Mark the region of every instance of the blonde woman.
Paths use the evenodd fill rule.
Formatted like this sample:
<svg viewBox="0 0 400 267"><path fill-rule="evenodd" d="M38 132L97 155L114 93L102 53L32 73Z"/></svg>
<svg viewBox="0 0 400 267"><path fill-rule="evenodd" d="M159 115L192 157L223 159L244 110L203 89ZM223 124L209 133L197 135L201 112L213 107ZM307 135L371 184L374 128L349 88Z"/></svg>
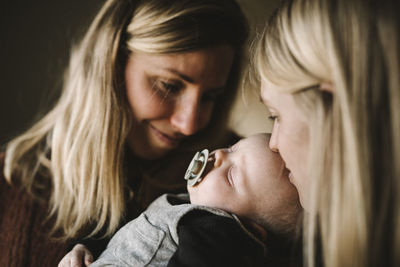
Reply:
<svg viewBox="0 0 400 267"><path fill-rule="evenodd" d="M247 23L235 0L148 0L144 1L126 0L108 0L100 10L80 43L74 47L65 77L62 95L54 108L28 130L8 143L1 161L4 177L0 177L0 266L56 266L66 252L77 242L83 242L95 254L103 249L108 239L124 222L137 216L154 199L164 192L178 192L185 189L183 174L194 151L201 147L227 146L237 138L227 131L226 119L238 86L241 69L242 49L247 36Z"/></svg>
<svg viewBox="0 0 400 267"><path fill-rule="evenodd" d="M261 92L262 99L268 108L274 123L269 147L281 155L291 173L290 180L297 188L302 206L307 210L304 225L304 256L306 266L322 265L328 267L400 266L400 77L400 21L398 1L386 0L375 1L353 0L294 0L286 3L271 20L258 44L256 66L262 83Z"/></svg>
<svg viewBox="0 0 400 267"><path fill-rule="evenodd" d="M294 0L285 2L272 18L257 43L255 57L255 70L261 82L261 99L269 109L274 124L270 141L270 148L280 154L290 172L289 179L297 189L301 203L305 210L303 252L304 266L349 267L382 266L400 266L400 80L400 21L398 1L390 0L369 1L361 0ZM216 246L213 251L216 255L229 257L229 253ZM198 255L197 251L192 251L193 255ZM185 242L178 245L184 248Z"/></svg>

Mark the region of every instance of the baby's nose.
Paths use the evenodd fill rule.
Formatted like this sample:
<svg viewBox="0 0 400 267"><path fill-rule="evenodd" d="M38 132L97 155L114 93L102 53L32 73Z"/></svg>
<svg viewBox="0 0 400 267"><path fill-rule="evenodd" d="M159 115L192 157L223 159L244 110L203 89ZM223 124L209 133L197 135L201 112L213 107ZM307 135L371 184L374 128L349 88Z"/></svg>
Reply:
<svg viewBox="0 0 400 267"><path fill-rule="evenodd" d="M214 158L214 167L216 168L222 165L223 160L225 156L225 154L222 149L217 149L219 150L214 151L214 153L212 153L212 154Z"/></svg>

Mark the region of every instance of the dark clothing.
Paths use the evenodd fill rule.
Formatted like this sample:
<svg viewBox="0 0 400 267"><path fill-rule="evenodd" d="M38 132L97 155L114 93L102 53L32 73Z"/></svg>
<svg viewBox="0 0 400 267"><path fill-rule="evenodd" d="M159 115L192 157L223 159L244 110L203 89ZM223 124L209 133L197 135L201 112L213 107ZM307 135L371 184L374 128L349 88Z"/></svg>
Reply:
<svg viewBox="0 0 400 267"><path fill-rule="evenodd" d="M50 228L49 223L45 223L48 212L46 203L34 200L31 196L21 189L17 187L11 187L6 181L3 176L3 171L0 175L0 266L15 267L38 266L56 266L61 259L66 254L68 244L50 239L48 233ZM4 154L2 154L0 159L2 171L3 167Z"/></svg>
<svg viewBox="0 0 400 267"><path fill-rule="evenodd" d="M268 232L265 243L267 248L266 254L261 246L246 234L234 220L224 217L202 211L196 211L183 217L178 227L179 244L175 253L169 262L168 267L187 267L191 266L202 267L225 266L236 267L258 266L271 267L302 267L302 262L301 237L295 240Z"/></svg>
<svg viewBox="0 0 400 267"><path fill-rule="evenodd" d="M229 218L220 216L203 211L196 211L187 215L182 219L178 228L179 241L179 245L177 250L169 262L168 267L196 266L201 267L225 266L234 267L234 266L247 267L265 266L265 259L264 248L257 243L247 234L243 231L237 222Z"/></svg>

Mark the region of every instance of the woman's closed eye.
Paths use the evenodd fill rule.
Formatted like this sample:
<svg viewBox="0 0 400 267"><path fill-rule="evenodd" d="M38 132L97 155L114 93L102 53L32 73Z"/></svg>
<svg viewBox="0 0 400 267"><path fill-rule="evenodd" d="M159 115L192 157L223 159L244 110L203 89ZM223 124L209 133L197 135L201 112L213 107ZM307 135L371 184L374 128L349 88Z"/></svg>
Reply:
<svg viewBox="0 0 400 267"><path fill-rule="evenodd" d="M275 122L275 121L277 118L278 117L274 115L270 115L269 117L268 115L268 119L273 122Z"/></svg>
<svg viewBox="0 0 400 267"><path fill-rule="evenodd" d="M167 81L159 79L157 79L154 83L154 89L158 90L157 91L157 92L161 92L165 97L168 96L174 96L179 93L180 89L181 91L182 86L180 83L176 82Z"/></svg>

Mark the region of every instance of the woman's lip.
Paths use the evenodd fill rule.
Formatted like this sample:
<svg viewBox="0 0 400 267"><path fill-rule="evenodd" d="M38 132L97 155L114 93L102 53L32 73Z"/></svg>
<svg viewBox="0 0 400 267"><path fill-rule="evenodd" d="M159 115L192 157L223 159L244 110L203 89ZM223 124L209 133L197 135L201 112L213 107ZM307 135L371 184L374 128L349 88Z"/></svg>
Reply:
<svg viewBox="0 0 400 267"><path fill-rule="evenodd" d="M289 178L290 170L286 167L284 162L282 162L281 166L280 175L277 177L287 179Z"/></svg>
<svg viewBox="0 0 400 267"><path fill-rule="evenodd" d="M164 142L172 146L176 146L182 139L184 137L173 137L159 130L155 127L153 125L149 124L150 127L159 139L160 139Z"/></svg>

